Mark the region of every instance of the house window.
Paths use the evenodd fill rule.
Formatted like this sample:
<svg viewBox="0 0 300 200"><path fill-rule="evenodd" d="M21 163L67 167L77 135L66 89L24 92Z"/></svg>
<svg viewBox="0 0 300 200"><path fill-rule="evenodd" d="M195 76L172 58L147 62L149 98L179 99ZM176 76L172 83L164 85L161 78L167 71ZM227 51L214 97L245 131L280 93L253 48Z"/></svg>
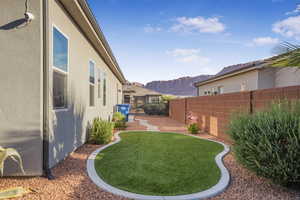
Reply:
<svg viewBox="0 0 300 200"><path fill-rule="evenodd" d="M218 94L223 94L224 92L224 87L222 86L218 86Z"/></svg>
<svg viewBox="0 0 300 200"><path fill-rule="evenodd" d="M154 104L158 104L160 99L158 96L154 96L156 97L150 97L150 103Z"/></svg>
<svg viewBox="0 0 300 200"><path fill-rule="evenodd" d="M67 108L67 99L68 89L67 91L68 85L68 59L69 55L68 48L68 38L61 33L57 28L53 27L53 108L56 109Z"/></svg>
<svg viewBox="0 0 300 200"><path fill-rule="evenodd" d="M130 95L124 95L124 103L126 104L130 104Z"/></svg>
<svg viewBox="0 0 300 200"><path fill-rule="evenodd" d="M95 99L94 101L95 97L95 66L94 62L90 61L89 64L89 106L95 106Z"/></svg>
<svg viewBox="0 0 300 200"><path fill-rule="evenodd" d="M98 80L97 78L98 88L98 98L101 98L101 71L102 70L98 69L98 78L97 76Z"/></svg>
<svg viewBox="0 0 300 200"><path fill-rule="evenodd" d="M104 72L103 77L103 106L106 106L106 101L107 93L106 95L107 85L106 75Z"/></svg>

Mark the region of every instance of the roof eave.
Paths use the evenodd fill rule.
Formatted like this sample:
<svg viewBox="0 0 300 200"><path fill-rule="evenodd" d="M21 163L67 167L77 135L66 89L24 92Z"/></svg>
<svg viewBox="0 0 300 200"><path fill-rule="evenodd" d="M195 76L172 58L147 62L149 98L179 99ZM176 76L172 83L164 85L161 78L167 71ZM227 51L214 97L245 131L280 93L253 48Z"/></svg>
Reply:
<svg viewBox="0 0 300 200"><path fill-rule="evenodd" d="M115 75L122 84L126 84L126 80L113 54L104 35L101 30L95 18L86 1L87 0L78 0L74 1L66 0L59 0L64 6L77 24L85 35L89 40L101 56L110 69Z"/></svg>
<svg viewBox="0 0 300 200"><path fill-rule="evenodd" d="M227 78L241 74L247 72L255 70L257 70L260 68L256 66L254 67L253 67L245 69L232 72L216 77L214 77L214 78L199 82L195 83L194 84L195 87L198 87L212 82L217 81L222 79Z"/></svg>
<svg viewBox="0 0 300 200"><path fill-rule="evenodd" d="M162 94L147 94L144 96L162 96Z"/></svg>

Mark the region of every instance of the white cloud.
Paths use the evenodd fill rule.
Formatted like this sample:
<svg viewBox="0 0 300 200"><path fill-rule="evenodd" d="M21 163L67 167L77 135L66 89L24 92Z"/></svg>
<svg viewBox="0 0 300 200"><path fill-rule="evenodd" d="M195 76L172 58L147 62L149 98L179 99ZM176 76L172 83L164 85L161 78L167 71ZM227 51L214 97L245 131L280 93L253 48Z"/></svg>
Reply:
<svg viewBox="0 0 300 200"><path fill-rule="evenodd" d="M149 24L147 24L144 28L144 32L149 33L157 32L161 32L162 30L162 28L160 27L156 27L152 26Z"/></svg>
<svg viewBox="0 0 300 200"><path fill-rule="evenodd" d="M279 43L279 40L277 38L267 37L258 37L253 39L251 44L254 46L261 46L270 45L274 45Z"/></svg>
<svg viewBox="0 0 300 200"><path fill-rule="evenodd" d="M286 15L291 15L300 13L300 4L298 4L296 8L297 9L295 9L292 11L286 13Z"/></svg>
<svg viewBox="0 0 300 200"><path fill-rule="evenodd" d="M178 62L192 64L196 64L200 66L202 66L208 64L210 61L210 59L206 57L202 56L201 57L200 50L198 49L176 49L168 51L167 50L167 54L173 56L176 60Z"/></svg>
<svg viewBox="0 0 300 200"><path fill-rule="evenodd" d="M177 23L171 27L171 30L177 32L191 32L210 33L219 33L224 31L226 27L223 23L219 21L219 17L206 18L199 16L194 18L180 17L176 19Z"/></svg>
<svg viewBox="0 0 300 200"><path fill-rule="evenodd" d="M300 16L293 16L278 22L274 24L273 25L273 30L274 32L282 35L286 37L291 37L296 39L300 39Z"/></svg>

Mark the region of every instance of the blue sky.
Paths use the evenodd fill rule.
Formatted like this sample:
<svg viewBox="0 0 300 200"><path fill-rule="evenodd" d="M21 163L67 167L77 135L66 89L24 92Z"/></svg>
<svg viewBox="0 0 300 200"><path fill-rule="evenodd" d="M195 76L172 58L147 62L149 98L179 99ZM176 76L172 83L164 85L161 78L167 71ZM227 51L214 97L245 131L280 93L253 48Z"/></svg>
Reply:
<svg viewBox="0 0 300 200"><path fill-rule="evenodd" d="M272 56L272 48L281 41L300 42L300 0L95 0L88 0L90 5L114 53L123 72L128 80L144 83L154 80L168 80L184 76L194 76L202 74L214 74L229 65L251 61Z"/></svg>

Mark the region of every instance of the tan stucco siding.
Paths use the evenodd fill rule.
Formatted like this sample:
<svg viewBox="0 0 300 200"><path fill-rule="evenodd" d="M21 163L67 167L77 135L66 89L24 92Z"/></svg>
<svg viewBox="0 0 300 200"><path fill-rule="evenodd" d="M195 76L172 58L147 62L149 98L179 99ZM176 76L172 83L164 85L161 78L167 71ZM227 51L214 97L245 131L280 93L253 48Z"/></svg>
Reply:
<svg viewBox="0 0 300 200"><path fill-rule="evenodd" d="M260 69L258 73L258 88L256 89L263 89L274 88L275 86L275 71L277 71L273 68L263 68L265 69Z"/></svg>
<svg viewBox="0 0 300 200"><path fill-rule="evenodd" d="M217 88L221 86L223 87L223 93L226 93L237 92L241 91L242 84L246 85L245 86L245 90L253 90L257 89L258 85L258 73L257 69L252 71L243 73L244 74L238 74L238 75L222 79L209 83L202 85L198 87L198 95L201 96L205 96L204 92L206 91L210 91L212 92L213 90L217 91Z"/></svg>
<svg viewBox="0 0 300 200"><path fill-rule="evenodd" d="M42 90L42 74L43 70L42 59L42 1L29 1L29 11L36 17L31 23L24 27L24 14L25 8L24 1L14 0L1 0L0 3L0 146L16 148L22 156L25 171L27 176L42 175L42 121L43 117ZM16 175L21 174L18 165L9 159L5 164L4 175Z"/></svg>
<svg viewBox="0 0 300 200"><path fill-rule="evenodd" d="M286 67L284 68L276 68L275 83L275 87L285 87L289 86L300 85L300 68L298 67Z"/></svg>
<svg viewBox="0 0 300 200"><path fill-rule="evenodd" d="M68 154L86 141L86 129L95 117L100 117L103 119L111 119L115 105L122 102L122 94L117 95L118 91L117 87L122 88L122 84L120 82L110 70L96 51L91 44L61 6L55 1L49 1L49 27L50 43L49 47L50 57L50 92L49 96L50 102L50 135L51 146L49 154L50 158L50 167L53 166ZM59 111L53 111L52 106L52 27L53 25L69 38L69 68L68 79L69 93L69 107L67 110ZM89 107L89 63L90 59L94 62L97 69L101 69L102 72L106 73L107 81L107 97L106 106L103 106L103 89L101 88L101 99L98 98L98 86L95 84L95 107ZM96 80L98 79L98 74L96 69ZM100 85L103 87L103 78Z"/></svg>

